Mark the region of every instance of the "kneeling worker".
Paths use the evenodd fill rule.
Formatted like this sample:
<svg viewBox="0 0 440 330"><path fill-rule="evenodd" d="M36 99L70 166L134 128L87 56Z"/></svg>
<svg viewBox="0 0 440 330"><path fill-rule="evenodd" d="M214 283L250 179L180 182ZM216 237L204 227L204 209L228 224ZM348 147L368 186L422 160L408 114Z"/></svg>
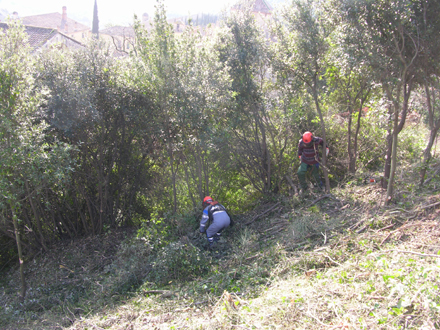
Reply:
<svg viewBox="0 0 440 330"><path fill-rule="evenodd" d="M202 218L200 222L200 233L206 233L210 248L212 247L214 242L219 240L221 235L222 231L231 224L231 219L227 212L225 207L216 201L213 201L210 196L206 196L203 201L203 209L204 207ZM211 223L207 229L206 227L209 220Z"/></svg>

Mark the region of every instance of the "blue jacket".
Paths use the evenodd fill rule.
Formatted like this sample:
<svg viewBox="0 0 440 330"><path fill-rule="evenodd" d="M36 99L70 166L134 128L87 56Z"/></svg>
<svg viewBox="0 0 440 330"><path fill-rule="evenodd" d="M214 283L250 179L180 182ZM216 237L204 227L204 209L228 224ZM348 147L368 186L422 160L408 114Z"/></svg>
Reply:
<svg viewBox="0 0 440 330"><path fill-rule="evenodd" d="M206 231L206 227L209 221L211 221L211 223L216 222L216 220L227 223L225 227L229 225L230 221L229 215L228 215L225 207L217 202L213 202L213 203L207 206L203 211L202 218L200 222L200 232L203 233ZM228 221L223 221L223 220L227 220Z"/></svg>

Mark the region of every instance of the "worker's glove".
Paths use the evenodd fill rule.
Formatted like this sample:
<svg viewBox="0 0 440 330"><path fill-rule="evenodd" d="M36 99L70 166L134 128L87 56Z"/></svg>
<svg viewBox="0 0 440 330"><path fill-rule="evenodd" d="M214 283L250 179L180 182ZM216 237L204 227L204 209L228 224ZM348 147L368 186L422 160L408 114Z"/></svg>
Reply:
<svg viewBox="0 0 440 330"><path fill-rule="evenodd" d="M326 148L326 156L328 156L329 152L329 148Z"/></svg>
<svg viewBox="0 0 440 330"><path fill-rule="evenodd" d="M301 156L300 154L299 159L301 162Z"/></svg>

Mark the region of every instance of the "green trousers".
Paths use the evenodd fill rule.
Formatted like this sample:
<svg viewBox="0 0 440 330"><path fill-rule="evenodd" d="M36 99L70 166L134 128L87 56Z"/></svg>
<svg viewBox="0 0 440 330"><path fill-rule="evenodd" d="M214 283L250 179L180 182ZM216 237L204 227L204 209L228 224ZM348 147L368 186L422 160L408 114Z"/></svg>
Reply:
<svg viewBox="0 0 440 330"><path fill-rule="evenodd" d="M311 173L316 181L315 183L319 186L323 186L319 175L319 164L309 165L305 163L301 162L297 172L298 178L302 189L305 190L307 189L306 176L308 171L311 171Z"/></svg>

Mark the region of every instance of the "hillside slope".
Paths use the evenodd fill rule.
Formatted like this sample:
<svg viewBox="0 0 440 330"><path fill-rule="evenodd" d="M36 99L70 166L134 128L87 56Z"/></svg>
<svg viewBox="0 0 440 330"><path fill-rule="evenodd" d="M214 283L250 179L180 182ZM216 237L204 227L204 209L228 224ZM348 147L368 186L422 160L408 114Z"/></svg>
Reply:
<svg viewBox="0 0 440 330"><path fill-rule="evenodd" d="M11 269L2 279L3 292L1 296L0 325L2 329L360 329L440 329L440 193L436 181L422 190L415 190L410 175L399 182L395 204L384 205L385 192L377 186L354 181L332 191L332 195L324 195L316 192L306 198L297 196L262 202L252 212L236 217L236 225L225 233L223 240L213 251L204 251L205 240L191 227L179 240L157 248L144 239L134 239L134 232L114 231L100 237L88 238L56 247L49 254L41 255L27 264L28 297L23 305L18 302L18 272Z"/></svg>

